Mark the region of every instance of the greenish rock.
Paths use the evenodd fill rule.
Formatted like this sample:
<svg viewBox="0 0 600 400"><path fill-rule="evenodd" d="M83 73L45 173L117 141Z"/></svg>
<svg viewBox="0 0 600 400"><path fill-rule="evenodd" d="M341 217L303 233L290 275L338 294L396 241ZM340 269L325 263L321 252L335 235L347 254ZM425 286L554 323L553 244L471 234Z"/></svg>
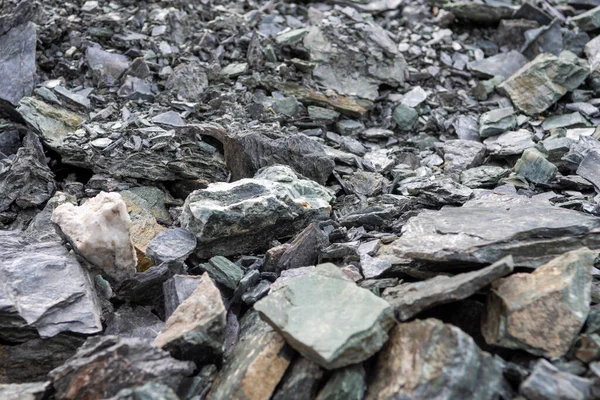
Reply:
<svg viewBox="0 0 600 400"><path fill-rule="evenodd" d="M271 400L313 400L324 372L318 364L303 357L296 358L288 369L278 389Z"/></svg>
<svg viewBox="0 0 600 400"><path fill-rule="evenodd" d="M536 183L549 183L555 176L557 171L557 167L546 159L545 155L535 148L531 148L524 151L522 156L517 162L514 169L517 174L531 182Z"/></svg>
<svg viewBox="0 0 600 400"><path fill-rule="evenodd" d="M347 136L357 135L363 131L364 131L365 127L361 122L353 120L344 119L337 122L336 125L337 131L340 135Z"/></svg>
<svg viewBox="0 0 600 400"><path fill-rule="evenodd" d="M285 286L279 290L272 292L265 298L256 303L254 307L267 322L283 335L287 342L305 357L330 370L361 362L367 359L381 349L388 337L387 333L394 323L393 311L387 303L369 291L358 287L351 281L333 264L321 264L310 274L292 280Z"/></svg>
<svg viewBox="0 0 600 400"><path fill-rule="evenodd" d="M479 130L481 139L497 135L513 129L516 127L517 122L514 108L509 107L489 111L481 115L480 120L480 126Z"/></svg>
<svg viewBox="0 0 600 400"><path fill-rule="evenodd" d="M416 123L418 119L418 112L414 108L403 105L399 105L394 109L393 114L394 119L398 125L399 129L404 131L408 131L412 129Z"/></svg>
<svg viewBox="0 0 600 400"><path fill-rule="evenodd" d="M340 117L340 113L334 110L331 110L327 108L316 106L308 106L307 109L310 118L314 120L321 121L330 122L328 123L334 122Z"/></svg>
<svg viewBox="0 0 600 400"><path fill-rule="evenodd" d="M243 62L241 63L233 63L229 64L223 68L222 69L220 73L221 75L229 78L233 78L243 74L248 70L248 63Z"/></svg>
<svg viewBox="0 0 600 400"><path fill-rule="evenodd" d="M506 79L501 76L496 76L492 78L484 81L479 81L471 90L474 96L478 100L483 101L487 99L489 95L493 93L496 87L502 83Z"/></svg>
<svg viewBox="0 0 600 400"><path fill-rule="evenodd" d="M443 9L453 13L457 18L483 24L493 24L498 22L503 19L507 19L511 17L515 10L512 6L498 2L494 2L493 4L488 4L483 2L465 1L458 1L456 2L450 2L444 5L443 4Z"/></svg>
<svg viewBox="0 0 600 400"><path fill-rule="evenodd" d="M589 67L586 61L579 58L569 51L562 51L558 57L547 53L541 54L520 69L504 82L498 86L498 90L507 94L518 109L528 115L535 115L543 112L553 105L566 93L579 87L587 77L589 73Z"/></svg>
<svg viewBox="0 0 600 400"><path fill-rule="evenodd" d="M519 155L528 148L536 146L533 140L533 133L530 132L524 129L518 129L520 130L506 132L499 135L486 138L483 142L490 154L494 156L502 156Z"/></svg>
<svg viewBox="0 0 600 400"><path fill-rule="evenodd" d="M291 45L301 41L308 32L308 30L304 28L300 28L298 29L294 29L283 32L277 35L275 39L278 44L283 45Z"/></svg>
<svg viewBox="0 0 600 400"><path fill-rule="evenodd" d="M524 66L529 61L526 57L516 50L505 53L501 53L478 61L474 61L468 64L468 68L472 71L482 74L489 77L495 77L499 76L505 79L509 77L520 68Z"/></svg>
<svg viewBox="0 0 600 400"><path fill-rule="evenodd" d="M510 170L496 166L481 166L462 171L460 177L460 182L464 185L472 189L489 188L496 186L501 179L509 175Z"/></svg>
<svg viewBox="0 0 600 400"><path fill-rule="evenodd" d="M275 112L282 114L292 117L297 115L299 110L300 104L297 99L293 96L288 96L290 97L285 97L279 98L275 100L272 107Z"/></svg>
<svg viewBox="0 0 600 400"><path fill-rule="evenodd" d="M201 264L201 267L207 272L209 276L217 282L233 290L236 290L238 284L244 275L243 270L238 266L222 256L215 256L210 259L208 263Z"/></svg>
<svg viewBox="0 0 600 400"><path fill-rule="evenodd" d="M574 112L572 113L552 116L544 120L542 124L542 128L549 131L549 130L561 128L580 128L591 127L592 125L589 121L578 112Z"/></svg>
<svg viewBox="0 0 600 400"><path fill-rule="evenodd" d="M176 393L169 387L160 383L150 382L144 385L133 388L122 389L114 396L107 400L180 400Z"/></svg>
<svg viewBox="0 0 600 400"><path fill-rule="evenodd" d="M584 31L592 31L600 28L600 6L598 6L589 10L570 19L570 22L578 27Z"/></svg>
<svg viewBox="0 0 600 400"><path fill-rule="evenodd" d="M366 376L365 370L363 366L359 364L335 370L329 379L317 396L315 400L362 400L365 392L366 386L365 380Z"/></svg>

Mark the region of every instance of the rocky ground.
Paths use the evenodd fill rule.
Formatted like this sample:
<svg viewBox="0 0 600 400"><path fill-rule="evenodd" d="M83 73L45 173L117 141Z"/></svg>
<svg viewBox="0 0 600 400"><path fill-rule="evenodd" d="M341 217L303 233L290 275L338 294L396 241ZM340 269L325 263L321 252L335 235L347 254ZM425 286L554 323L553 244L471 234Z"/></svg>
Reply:
<svg viewBox="0 0 600 400"><path fill-rule="evenodd" d="M263 0L74 0L2 0L0 10L0 400L201 400L372 400L427 399L600 400L600 270L595 267L600 250L600 20L600 0L486 0L482 1L398 0L267 1Z"/></svg>

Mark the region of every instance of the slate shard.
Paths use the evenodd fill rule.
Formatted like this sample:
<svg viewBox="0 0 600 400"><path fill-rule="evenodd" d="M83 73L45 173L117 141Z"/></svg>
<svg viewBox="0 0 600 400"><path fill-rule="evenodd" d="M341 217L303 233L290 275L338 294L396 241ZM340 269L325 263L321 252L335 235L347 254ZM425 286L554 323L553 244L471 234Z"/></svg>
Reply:
<svg viewBox="0 0 600 400"><path fill-rule="evenodd" d="M148 244L146 251L147 255L153 259L157 263L172 261L185 261L190 254L192 253L196 246L196 237L190 232L181 228L173 228L162 232L155 236Z"/></svg>
<svg viewBox="0 0 600 400"><path fill-rule="evenodd" d="M31 95L35 84L36 66L35 54L36 50L36 28L35 24L31 22L27 22L12 28L0 36L0 46L3 50L0 56L0 81L4 82L0 90L0 97L16 106L21 98Z"/></svg>
<svg viewBox="0 0 600 400"><path fill-rule="evenodd" d="M193 293L201 281L201 277L197 276L175 275L163 283L163 291L165 302L165 317L168 319L178 306Z"/></svg>
<svg viewBox="0 0 600 400"><path fill-rule="evenodd" d="M563 372L544 359L540 359L536 364L534 370L524 382L520 385L519 392L527 398L532 399L556 400L563 399L592 399L593 381L567 372Z"/></svg>
<svg viewBox="0 0 600 400"><path fill-rule="evenodd" d="M343 368L334 371L317 396L315 400L362 400L366 389L366 373L364 368L361 364L357 364Z"/></svg>

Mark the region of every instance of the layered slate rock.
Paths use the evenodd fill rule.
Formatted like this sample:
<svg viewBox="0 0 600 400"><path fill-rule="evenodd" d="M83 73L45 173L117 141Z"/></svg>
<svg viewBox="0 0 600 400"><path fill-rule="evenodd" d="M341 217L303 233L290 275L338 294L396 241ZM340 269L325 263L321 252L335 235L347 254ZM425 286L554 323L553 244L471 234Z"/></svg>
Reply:
<svg viewBox="0 0 600 400"><path fill-rule="evenodd" d="M206 400L222 400L226 399L239 400L253 400L270 399L290 363L294 351L287 346L283 337L272 329L266 322L262 321L256 312L250 312L242 318L240 325L241 333L239 340L227 357L224 365L214 382Z"/></svg>
<svg viewBox="0 0 600 400"><path fill-rule="evenodd" d="M514 104L519 110L528 115L533 115L541 113L558 101L566 93L575 89L586 79L589 73L589 67L586 61L578 58L572 53L568 51L564 51L558 56L546 53L540 55L520 69L498 87L502 91L506 92Z"/></svg>
<svg viewBox="0 0 600 400"><path fill-rule="evenodd" d="M279 388L273 396L272 400L313 400L324 372L320 366L312 361L302 357L298 357L293 362L288 369L280 384Z"/></svg>
<svg viewBox="0 0 600 400"><path fill-rule="evenodd" d="M134 246L130 236L130 227L131 221L125 204L118 193L110 193L102 192L79 207L69 203L63 204L55 209L52 216L52 220L60 229L63 235L67 238L79 255L111 279L117 282L121 282L133 276L136 272L137 258Z"/></svg>
<svg viewBox="0 0 600 400"><path fill-rule="evenodd" d="M307 225L313 220L328 217L330 210L329 202L333 198L328 190L312 181L299 178L289 167L274 166L261 169L253 179L243 179L233 183L215 183L191 193L186 200L180 220L181 226L195 234L198 240L196 254L203 258L218 254L224 256L253 251L265 246L270 240L293 234Z"/></svg>
<svg viewBox="0 0 600 400"><path fill-rule="evenodd" d="M140 386L133 388L122 389L122 390L108 400L180 400L180 398L173 389L165 385L158 383L150 382Z"/></svg>
<svg viewBox="0 0 600 400"><path fill-rule="evenodd" d="M51 337L66 331L85 334L95 334L102 330L100 319L101 313L93 286L87 273L80 265L76 258L63 247L60 242L40 242L17 231L5 231L0 233L0 283L0 337L10 340L12 335L27 328L34 328L41 337Z"/></svg>
<svg viewBox="0 0 600 400"><path fill-rule="evenodd" d="M142 339L125 339L114 336L105 336L88 339L75 355L64 364L49 373L58 398L68 400L91 400L101 398L108 398L117 394L120 390L144 384L151 381L163 384L175 390L184 377L189 375L195 370L194 363L175 360L166 352L152 345L151 341Z"/></svg>
<svg viewBox="0 0 600 400"><path fill-rule="evenodd" d="M473 71L483 74L490 77L500 76L504 78L508 78L522 67L528 62L527 58L517 51L513 50L507 53L501 53L478 61L474 61L468 64L468 68Z"/></svg>
<svg viewBox="0 0 600 400"><path fill-rule="evenodd" d="M4 400L42 400L46 398L50 392L51 382L37 382L35 383L11 384L0 384L0 397Z"/></svg>
<svg viewBox="0 0 600 400"><path fill-rule="evenodd" d="M329 379L318 394L315 400L362 400L365 392L366 386L365 380L366 378L366 373L364 367L358 364L335 370L332 374Z"/></svg>
<svg viewBox="0 0 600 400"><path fill-rule="evenodd" d="M544 359L540 359L536 364L532 373L521 384L519 388L519 392L528 399L560 400L565 399L593 399L592 391L594 384L593 380L580 377L570 373L561 371L553 365Z"/></svg>
<svg viewBox="0 0 600 400"><path fill-rule="evenodd" d="M502 257L512 254L516 266L525 266L536 267L563 253L585 246L593 249L600 248L600 218L575 211L556 207L545 201L519 196L504 195L488 192L475 199L469 201L461 207L444 207L438 211L424 211L409 220L403 228L403 235L392 244L397 256L433 263L442 263L449 267L456 268L456 263L467 263L490 264ZM488 226L490 221L494 221L494 229L481 229L482 226Z"/></svg>
<svg viewBox="0 0 600 400"><path fill-rule="evenodd" d="M196 238L191 232L181 228L172 228L160 233L149 242L145 253L156 262L159 263L171 261L184 261L195 249L197 243Z"/></svg>
<svg viewBox="0 0 600 400"><path fill-rule="evenodd" d="M440 148L446 164L445 170L455 172L460 171L481 165L485 156L486 150L485 146L478 142L467 140L459 140L447 140Z"/></svg>
<svg viewBox="0 0 600 400"><path fill-rule="evenodd" d="M34 88L36 69L35 57L36 49L36 26L31 21L23 24L16 26L4 33L0 37L0 47L2 51L0 55L0 81L4 83L0 89L0 98L16 105L22 97L29 96Z"/></svg>
<svg viewBox="0 0 600 400"><path fill-rule="evenodd" d="M316 362L326 369L334 369L364 361L378 351L387 339L387 332L394 323L393 311L386 302L367 290L358 287L352 282L333 264L322 264L308 275L291 280L282 289L272 292L265 298L256 303L254 307L269 323L285 337L289 344L307 358Z"/></svg>
<svg viewBox="0 0 600 400"><path fill-rule="evenodd" d="M497 398L502 378L502 368L491 355L480 350L471 337L458 328L434 319L398 324L390 333L390 339L379 355L372 380L367 390L366 400L424 399L454 399L460 397L472 399L489 400Z"/></svg>
<svg viewBox="0 0 600 400"><path fill-rule="evenodd" d="M176 275L163 283L163 292L165 303L165 317L169 318L176 308L192 294L201 282L201 276Z"/></svg>
<svg viewBox="0 0 600 400"><path fill-rule="evenodd" d="M536 355L548 357L560 357L566 353L582 328L590 310L591 288L591 270L597 253L583 248L562 255L543 265L530 274L524 273L516 274L495 283L488 297L487 313L482 325L483 335L489 344L510 348L521 349Z"/></svg>
<svg viewBox="0 0 600 400"><path fill-rule="evenodd" d="M191 295L180 304L166 322L165 328L155 340L156 345L171 353L175 358L194 360L199 366L203 363L217 359L222 353L225 339L226 319L226 310L219 290L206 272L202 277L200 283Z"/></svg>
<svg viewBox="0 0 600 400"><path fill-rule="evenodd" d="M513 263L512 256L508 256L488 267L475 271L456 275L451 277L445 276L440 276L424 281L404 284L394 287L385 289L382 297L394 307L397 317L402 321L408 320L422 311L435 306L467 298L496 280L511 273L513 269Z"/></svg>

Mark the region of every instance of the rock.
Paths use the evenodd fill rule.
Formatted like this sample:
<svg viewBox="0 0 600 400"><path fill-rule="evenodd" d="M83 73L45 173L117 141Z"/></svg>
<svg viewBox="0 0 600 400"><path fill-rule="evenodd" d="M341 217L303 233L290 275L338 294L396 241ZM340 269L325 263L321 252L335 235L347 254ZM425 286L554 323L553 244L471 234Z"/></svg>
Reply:
<svg viewBox="0 0 600 400"><path fill-rule="evenodd" d="M487 100L488 96L490 96L496 90L494 89L506 79L501 76L495 76L495 77L485 81L479 81L471 90L471 91L475 98L481 101Z"/></svg>
<svg viewBox="0 0 600 400"><path fill-rule="evenodd" d="M314 400L318 386L323 375L323 370L315 363L303 357L299 357L294 360L281 381L279 389L275 393L272 398L274 400Z"/></svg>
<svg viewBox="0 0 600 400"><path fill-rule="evenodd" d="M408 131L412 130L418 119L419 114L414 108L401 104L394 109L393 116L394 119L398 125L398 128L403 131Z"/></svg>
<svg viewBox="0 0 600 400"><path fill-rule="evenodd" d="M149 382L142 386L138 386L134 388L121 389L117 394L109 399L107 400L141 400L139 399L148 400L180 400L175 391L168 386L158 383Z"/></svg>
<svg viewBox="0 0 600 400"><path fill-rule="evenodd" d="M558 168L548 161L543 153L534 148L532 148L524 151L521 157L515 165L514 169L516 173L531 182L536 183L548 183L553 180Z"/></svg>
<svg viewBox="0 0 600 400"><path fill-rule="evenodd" d="M335 121L339 118L340 114L336 111L328 109L323 107L313 106L308 106L307 109L310 118L316 120L321 120L330 123Z"/></svg>
<svg viewBox="0 0 600 400"><path fill-rule="evenodd" d="M0 384L0 397L4 400L41 400L45 399L50 391L51 383L49 382L38 382L34 383L10 384Z"/></svg>
<svg viewBox="0 0 600 400"><path fill-rule="evenodd" d="M252 305L258 301L266 296L270 291L271 282L266 280L262 280L257 284L248 290L243 294L241 298L243 302L249 305Z"/></svg>
<svg viewBox="0 0 600 400"><path fill-rule="evenodd" d="M456 172L461 171L478 166L483 163L486 151L485 146L478 142L467 140L462 140L450 140L443 143L440 147L446 165L444 169L445 171Z"/></svg>
<svg viewBox="0 0 600 400"><path fill-rule="evenodd" d="M56 184L54 180L54 175L46 163L43 147L35 134L28 132L23 141L23 146L18 149L15 156L1 161L0 166L0 212L8 210L14 204L22 208L38 207L44 204L53 194L56 188Z"/></svg>
<svg viewBox="0 0 600 400"><path fill-rule="evenodd" d="M318 394L315 400L362 400L365 392L366 384L365 380L366 376L365 370L362 365L358 364L340 369L334 371L331 376Z"/></svg>
<svg viewBox="0 0 600 400"><path fill-rule="evenodd" d="M183 63L177 66L169 77L165 85L166 89L175 95L178 100L197 102L195 101L201 101L203 93L209 85L208 77L204 67L200 63L191 61L193 62Z"/></svg>
<svg viewBox="0 0 600 400"><path fill-rule="evenodd" d="M194 360L198 366L218 358L222 354L225 338L226 316L226 310L222 300L220 292L206 272L202 277L200 283L191 295L180 304L166 322L165 328L155 340L156 345L169 352L177 359Z"/></svg>
<svg viewBox="0 0 600 400"><path fill-rule="evenodd" d="M338 133L343 136L356 136L365 129L364 125L361 122L353 120L344 119L336 122L336 128Z"/></svg>
<svg viewBox="0 0 600 400"><path fill-rule="evenodd" d="M86 61L98 86L111 86L117 84L117 83L121 76L129 67L129 60L126 56L116 53L110 53L98 47L88 47L86 54Z"/></svg>
<svg viewBox="0 0 600 400"><path fill-rule="evenodd" d="M484 60L470 62L467 67L472 71L474 71L490 77L500 76L506 79L508 78L525 65L528 61L526 57L516 50L505 53L501 53L494 56L483 59Z"/></svg>
<svg viewBox="0 0 600 400"><path fill-rule="evenodd" d="M241 400L253 400L270 399L290 363L293 352L286 344L282 336L270 328L268 324L260 320L257 312L250 312L241 319L241 334L239 340L228 356L223 367L214 382L206 400L220 400L224 399ZM255 384L261 382L260 386Z"/></svg>
<svg viewBox="0 0 600 400"><path fill-rule="evenodd" d="M479 134L481 138L485 138L500 134L515 128L517 124L517 121L514 110L510 107L490 111L481 115L480 122Z"/></svg>
<svg viewBox="0 0 600 400"><path fill-rule="evenodd" d="M246 63L232 63L225 66L225 67L221 69L220 74L228 78L233 78L243 74L248 70L248 64Z"/></svg>
<svg viewBox="0 0 600 400"><path fill-rule="evenodd" d="M479 167L473 168L461 172L460 179L461 184L472 189L481 188L488 188L496 186L501 179L509 175L511 171L501 167L491 166L483 166Z"/></svg>
<svg viewBox="0 0 600 400"><path fill-rule="evenodd" d="M155 306L163 304L162 291L163 283L175 275L183 273L184 267L182 263L178 261L172 261L153 266L141 273L137 273L130 278L124 280L118 283L116 287L116 292L119 297L124 300L128 300L140 304L151 304Z"/></svg>
<svg viewBox="0 0 600 400"><path fill-rule="evenodd" d="M130 100L139 100L147 102L153 102L158 91L157 87L147 80L128 75L127 75L122 85L117 92L118 96Z"/></svg>
<svg viewBox="0 0 600 400"><path fill-rule="evenodd" d="M0 39L0 46L3 50L0 56L0 81L4 82L0 91L0 98L16 105L22 97L29 96L34 89L36 73L36 25L30 21L14 27L6 32L1 34Z"/></svg>
<svg viewBox="0 0 600 400"><path fill-rule="evenodd" d="M364 361L380 349L387 339L387 332L393 324L393 312L387 303L366 290L359 288L353 283L347 280L334 264L321 264L309 275L291 280L284 288L270 293L267 297L256 303L254 307L269 323L285 337L289 344L307 358L327 369L333 369ZM316 330L311 327L319 325L320 329Z"/></svg>
<svg viewBox="0 0 600 400"><path fill-rule="evenodd" d="M472 116L468 115L460 115L457 119L453 125L454 129L459 139L463 140L467 140L480 141L479 135L478 124L477 119Z"/></svg>
<svg viewBox="0 0 600 400"><path fill-rule="evenodd" d="M331 195L328 190L312 181L301 179L288 167L276 166L262 169L256 174L254 179L245 179L232 183L220 183L212 184L207 188L194 191L186 200L180 220L182 227L194 233L199 241L195 252L199 257L204 258L217 254L224 256L252 251L265 246L270 240L292 234L303 228L314 219L323 218L329 216Z"/></svg>
<svg viewBox="0 0 600 400"><path fill-rule="evenodd" d="M535 142L533 142L533 134L525 129L518 129L520 130L506 132L499 135L486 138L483 142L490 154L496 156L503 156L518 155L523 153L527 149L535 146Z"/></svg>
<svg viewBox="0 0 600 400"><path fill-rule="evenodd" d="M171 278L163 283L163 291L165 302L165 317L169 318L178 306L184 301L193 293L200 283L201 279L199 276L175 275Z"/></svg>
<svg viewBox="0 0 600 400"><path fill-rule="evenodd" d="M173 127L181 127L185 126L185 122L177 112L172 111L168 111L157 115L152 118L152 122L161 125L165 125Z"/></svg>
<svg viewBox="0 0 600 400"><path fill-rule="evenodd" d="M132 307L128 305L123 305L108 317L106 323L106 328L103 335L112 335L127 338L141 338L154 340L165 327L165 323L162 321L146 307L138 306Z"/></svg>
<svg viewBox="0 0 600 400"><path fill-rule="evenodd" d="M176 360L170 357L168 353L153 346L149 340L139 339L126 339L113 336L105 336L88 339L85 343L71 359L61 366L51 371L49 375L56 391L57 398L69 400L89 400L96 399L100 396L107 398L116 395L120 390L153 381L167 386L175 390L183 378L193 372L194 368L193 363Z"/></svg>
<svg viewBox="0 0 600 400"><path fill-rule="evenodd" d="M590 127L591 125L587 119L582 116L578 111L573 113L553 116L546 119L544 121L542 124L542 128L546 130L551 130L561 128L581 128Z"/></svg>
<svg viewBox="0 0 600 400"><path fill-rule="evenodd" d="M131 220L128 214L126 205L118 193L110 193L102 192L79 207L66 203L56 208L52 215L52 220L66 237L80 256L104 273L107 277L116 282L120 282L132 276L136 271L137 259L134 246L130 236L130 228Z"/></svg>
<svg viewBox="0 0 600 400"><path fill-rule="evenodd" d="M414 178L407 178L401 182L397 190L405 196L410 195L419 197L419 202L423 204L434 206L449 204L459 205L464 203L469 200L473 193L471 189L456 182L452 178L445 176L438 177Z"/></svg>
<svg viewBox="0 0 600 400"><path fill-rule="evenodd" d="M568 152L562 158L562 160L566 161L570 167L575 171L588 154L595 152L600 153L600 142L592 137L580 136L577 142L572 143Z"/></svg>
<svg viewBox="0 0 600 400"><path fill-rule="evenodd" d="M536 267L563 253L585 246L594 249L600 248L600 239L595 231L600 225L600 219L595 217L571 210L555 207L543 201L529 199L523 196L514 196L489 193L467 202L461 207L445 207L438 211L423 211L404 225L402 236L393 243L396 256L436 263L467 263L490 264L505 256L513 254L515 266ZM481 227L484 221L494 221L495 229L482 231ZM543 237L539 237L538 232L544 232Z"/></svg>
<svg viewBox="0 0 600 400"><path fill-rule="evenodd" d="M511 273L513 269L512 256L508 256L487 267L476 271L459 274L450 277L441 275L424 281L404 284L394 287L385 289L382 297L392 305L399 320L406 321L427 309L438 305L465 299L498 279Z"/></svg>
<svg viewBox="0 0 600 400"><path fill-rule="evenodd" d="M196 238L193 234L185 229L179 228L172 228L161 232L152 239L148 244L145 253L157 263L173 261L185 261L195 248L197 243Z"/></svg>
<svg viewBox="0 0 600 400"><path fill-rule="evenodd" d="M519 110L528 115L534 115L544 112L568 92L577 88L588 77L588 66L586 62L577 58L574 54L564 50L558 57L551 54L541 54L520 69L498 87L510 97L513 103Z"/></svg>
<svg viewBox="0 0 600 400"><path fill-rule="evenodd" d="M0 249L0 274L3 284L0 288L0 337L10 340L12 330L20 330L26 327L34 328L41 337L45 338L54 336L61 332L70 332L86 334L95 334L102 330L98 301L88 274L83 270L77 260L58 242L40 242L17 231L2 231L0 235L2 245Z"/></svg>
<svg viewBox="0 0 600 400"><path fill-rule="evenodd" d="M559 19L555 19L553 22L546 26L530 30L524 33L526 41L525 45L523 47L522 52L527 58L531 59L535 58L538 54L549 53L558 56L564 48L564 41Z"/></svg>
<svg viewBox="0 0 600 400"><path fill-rule="evenodd" d="M311 223L310 225L297 235L283 254L282 254L278 264L281 269L288 269L314 265L318 262L319 255L321 250L329 245L329 241L327 236L315 223Z"/></svg>
<svg viewBox="0 0 600 400"><path fill-rule="evenodd" d="M503 19L507 19L511 17L515 10L507 4L498 2L490 3L464 1L448 2L442 7L447 11L453 13L457 18L483 24L494 24Z"/></svg>
<svg viewBox="0 0 600 400"><path fill-rule="evenodd" d="M598 6L589 10L570 19L570 22L578 27L584 31L592 31L600 28L600 6Z"/></svg>
<svg viewBox="0 0 600 400"><path fill-rule="evenodd" d="M582 378L566 372L562 372L546 360L540 359L536 364L534 370L524 382L519 386L519 392L528 399L553 400L570 400L591 399L591 393L593 381L589 379Z"/></svg>
<svg viewBox="0 0 600 400"><path fill-rule="evenodd" d="M210 276L214 280L230 289L235 290L237 287L244 274L243 270L237 265L233 263L223 256L215 256L210 259L208 263L200 265Z"/></svg>
<svg viewBox="0 0 600 400"><path fill-rule="evenodd" d="M539 23L537 21L530 19L504 19L499 22L494 38L494 42L501 46L506 46L512 49L520 49L525 43L525 32L539 27ZM523 65L528 62L526 60Z"/></svg>
<svg viewBox="0 0 600 400"><path fill-rule="evenodd" d="M592 151L585 156L579 165L576 174L584 178L591 182L596 188L600 188L600 153Z"/></svg>
<svg viewBox="0 0 600 400"><path fill-rule="evenodd" d="M566 253L539 267L532 274L521 273L510 276L495 283L488 297L488 309L481 328L487 343L504 347L521 349L536 355L547 357L559 357L564 355L569 349L586 320L589 310L591 283L591 268L597 253L585 248Z"/></svg>
<svg viewBox="0 0 600 400"><path fill-rule="evenodd" d="M502 369L499 363L489 354L480 350L471 337L458 328L435 319L428 319L399 324L390 332L390 339L379 355L374 370L374 374L366 395L365 400L378 400L407 398L418 398L453 399L457 396L465 396L472 399L497 399L502 379Z"/></svg>
<svg viewBox="0 0 600 400"><path fill-rule="evenodd" d="M287 95L293 95L300 101L307 104L314 104L324 106L331 106L337 111L346 115L358 117L364 116L373 106L373 103L367 100L358 99L329 93L326 95L317 91L292 83L287 83L277 87Z"/></svg>
<svg viewBox="0 0 600 400"><path fill-rule="evenodd" d="M419 106L423 102L427 99L428 94L422 87L416 86L408 92L402 96L401 104L405 106L414 108Z"/></svg>

